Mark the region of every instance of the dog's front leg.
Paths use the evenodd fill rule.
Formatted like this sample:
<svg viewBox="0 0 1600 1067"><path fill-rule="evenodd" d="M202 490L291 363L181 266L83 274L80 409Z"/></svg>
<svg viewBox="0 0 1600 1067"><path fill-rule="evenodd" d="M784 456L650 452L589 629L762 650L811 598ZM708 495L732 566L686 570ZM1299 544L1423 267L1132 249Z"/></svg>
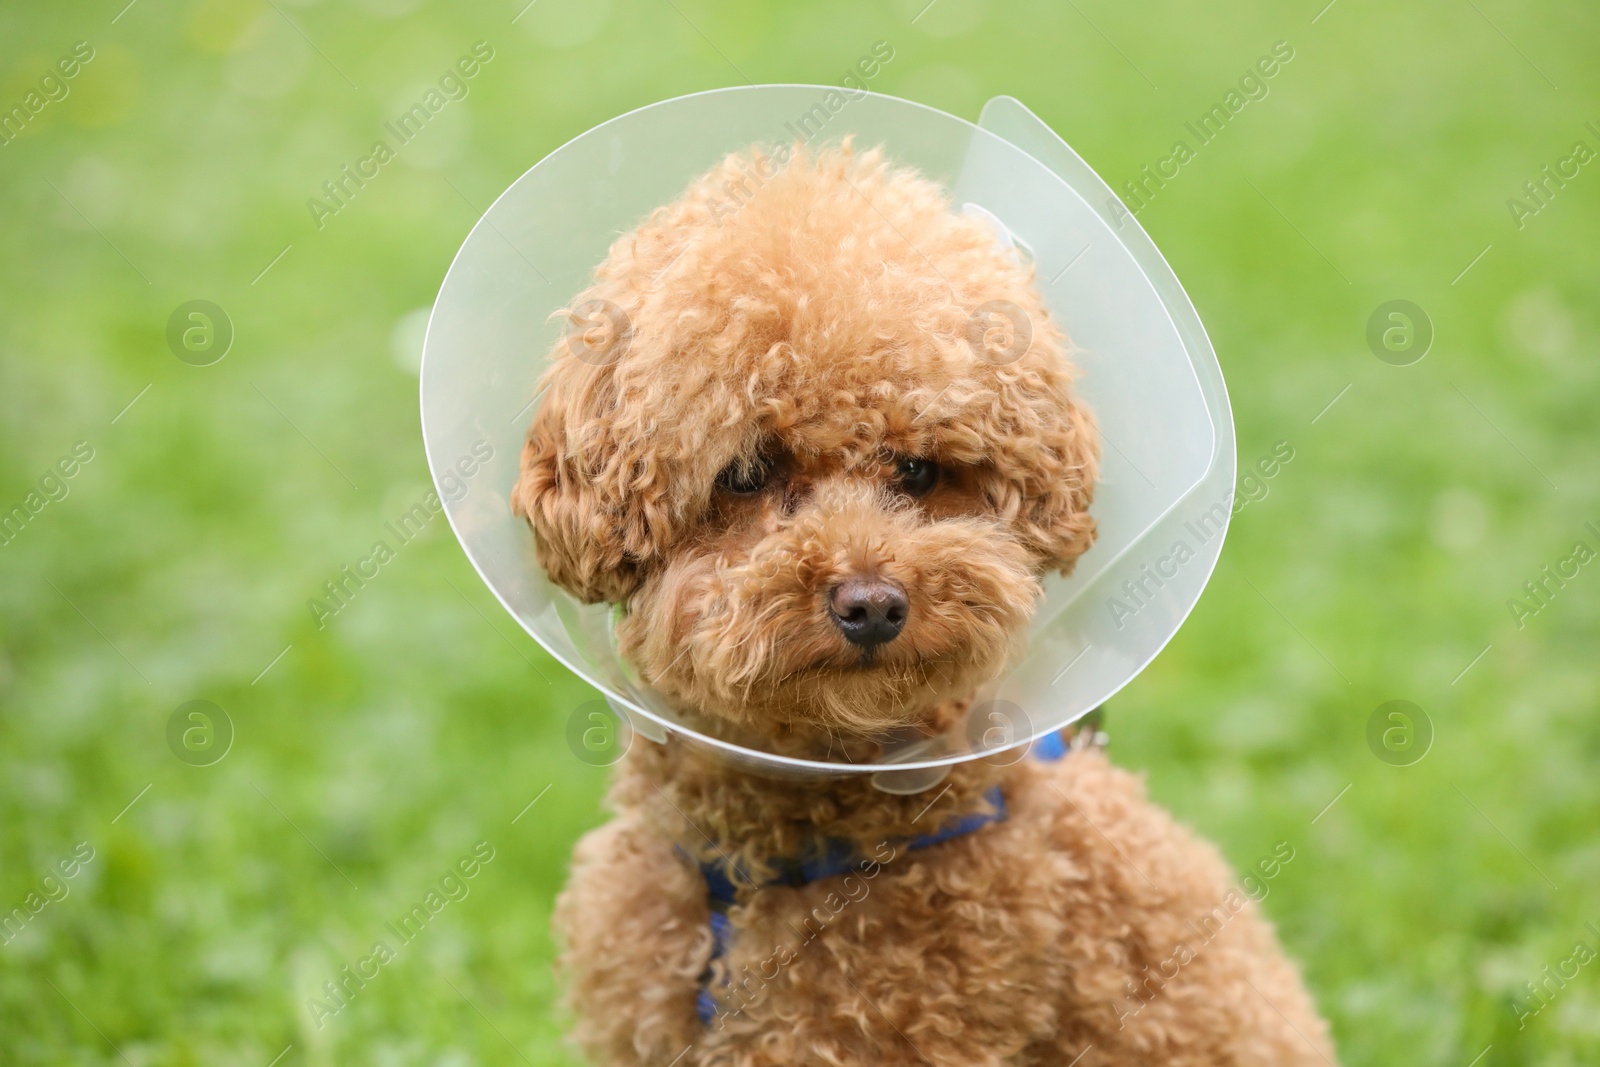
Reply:
<svg viewBox="0 0 1600 1067"><path fill-rule="evenodd" d="M553 925L563 948L557 965L568 981L567 1006L575 1017L572 1035L595 1067L664 1067L705 1035L695 1011L697 980L711 951L704 886L700 878L658 833L626 814L582 837L575 850L569 881L557 901ZM677 1067L694 1060L685 1055Z"/></svg>

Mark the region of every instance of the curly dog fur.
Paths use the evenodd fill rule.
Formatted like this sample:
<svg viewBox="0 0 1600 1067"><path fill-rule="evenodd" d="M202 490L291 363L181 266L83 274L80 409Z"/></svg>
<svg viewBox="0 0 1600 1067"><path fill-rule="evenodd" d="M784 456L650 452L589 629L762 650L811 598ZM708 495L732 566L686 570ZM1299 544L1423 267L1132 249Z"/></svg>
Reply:
<svg viewBox="0 0 1600 1067"><path fill-rule="evenodd" d="M526 442L512 506L534 529L540 561L553 580L584 601L622 605L615 632L623 658L680 713L739 743L815 758L871 760L888 735L937 734L959 720L977 686L1001 673L1020 648L1047 572L1069 569L1094 540L1090 504L1098 459L1094 420L1073 395L1067 341L1051 320L1027 264L1001 246L986 221L955 212L939 186L848 145L779 160L758 150L730 157L618 241L575 306L608 310L557 347ZM609 799L617 818L581 841L556 914L579 1044L601 1065L680 1064L1193 1065L1332 1064L1328 1033L1266 923L1217 855L1145 799L1139 782L1087 749L1056 763L961 764L936 796L887 796L859 777L805 784L755 777L677 742L636 745L620 765ZM696 1018L696 997L713 951L705 883L691 858L722 858L750 875L730 913L732 944L712 969L719 1014L709 1027ZM906 612L893 638L866 648L850 638L829 598L856 579L902 591ZM798 886L763 886L775 857L792 857L825 838L849 841L864 861L849 873ZM915 852L904 841L986 807L998 785L1007 818ZM1022 313L1030 337L973 334L974 310L1001 300Z"/></svg>

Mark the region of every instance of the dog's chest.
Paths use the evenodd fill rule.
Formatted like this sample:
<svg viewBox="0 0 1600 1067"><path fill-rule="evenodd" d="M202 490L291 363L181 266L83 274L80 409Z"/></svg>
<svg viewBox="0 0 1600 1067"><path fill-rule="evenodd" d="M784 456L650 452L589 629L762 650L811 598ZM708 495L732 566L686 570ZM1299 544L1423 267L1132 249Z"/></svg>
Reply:
<svg viewBox="0 0 1600 1067"><path fill-rule="evenodd" d="M708 920L720 927L721 952L699 979L698 1003L708 1038L724 1034L730 1040L769 1036L776 1026L798 1042L805 1033L820 1041L837 1032L841 1019L855 1019L863 1037L874 1034L886 1040L921 1017L961 1003L966 1020L1000 989L1030 990L1042 996L1063 973L1055 949L1061 942L1061 920L1045 903L1062 875L1049 855L1038 856L1038 834L1014 818L986 825L928 848L911 849L906 842L885 841L848 871L796 886L766 886L742 896L724 915L708 908ZM992 1022L1022 1046L1045 1026L1024 1014Z"/></svg>

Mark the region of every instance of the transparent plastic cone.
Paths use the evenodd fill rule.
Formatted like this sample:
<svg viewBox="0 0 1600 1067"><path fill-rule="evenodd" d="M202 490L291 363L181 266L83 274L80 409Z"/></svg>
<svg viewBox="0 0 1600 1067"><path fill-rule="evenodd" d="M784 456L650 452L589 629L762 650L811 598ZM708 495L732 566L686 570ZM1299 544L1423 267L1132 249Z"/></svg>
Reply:
<svg viewBox="0 0 1600 1067"><path fill-rule="evenodd" d="M493 204L469 234L445 277L428 326L421 375L422 424L428 460L452 527L480 576L527 633L592 686L644 737L707 746L752 771L803 776L873 773L882 789L913 792L937 781L948 765L976 758L1020 759L1024 745L1091 712L1134 678L1168 642L1196 603L1218 558L1231 510L1235 478L1233 425L1220 367L1193 305L1151 240L1087 164L1020 102L1003 96L987 103L977 124L898 98L823 86L775 85L724 89L667 100L615 118L568 142L525 173ZM797 139L834 142L851 135L860 148L882 145L891 159L947 186L957 208L985 213L1035 261L1037 285L1073 346L1078 391L1093 409L1102 433L1102 468L1093 505L1099 536L1069 578L1049 577L1023 659L980 692L964 726L942 737L891 744L875 764L798 759L735 745L716 735L715 725L679 716L620 660L611 633L612 607L582 604L546 579L535 559L533 535L508 505L540 377L562 326L550 317L586 285L612 242L729 153ZM458 461L493 453L468 484L456 474Z"/></svg>

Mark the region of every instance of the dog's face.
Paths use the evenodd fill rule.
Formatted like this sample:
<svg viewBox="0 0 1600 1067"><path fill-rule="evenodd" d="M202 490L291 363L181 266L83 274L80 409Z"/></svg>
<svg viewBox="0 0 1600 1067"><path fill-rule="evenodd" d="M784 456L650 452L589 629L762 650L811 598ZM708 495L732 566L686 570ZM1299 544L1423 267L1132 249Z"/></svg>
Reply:
<svg viewBox="0 0 1600 1067"><path fill-rule="evenodd" d="M618 635L622 653L645 680L685 709L722 716L758 730L828 729L861 737L924 721L936 704L963 696L1005 667L1037 602L1044 573L1068 568L1094 537L1088 510L1097 457L1092 419L1072 398L1062 340L1023 267L982 220L953 213L938 187L847 149L786 162L756 155L730 159L617 243L574 308L602 308L593 332L558 345L524 451L514 506L534 527L540 560L552 579L583 600L624 604Z"/></svg>

